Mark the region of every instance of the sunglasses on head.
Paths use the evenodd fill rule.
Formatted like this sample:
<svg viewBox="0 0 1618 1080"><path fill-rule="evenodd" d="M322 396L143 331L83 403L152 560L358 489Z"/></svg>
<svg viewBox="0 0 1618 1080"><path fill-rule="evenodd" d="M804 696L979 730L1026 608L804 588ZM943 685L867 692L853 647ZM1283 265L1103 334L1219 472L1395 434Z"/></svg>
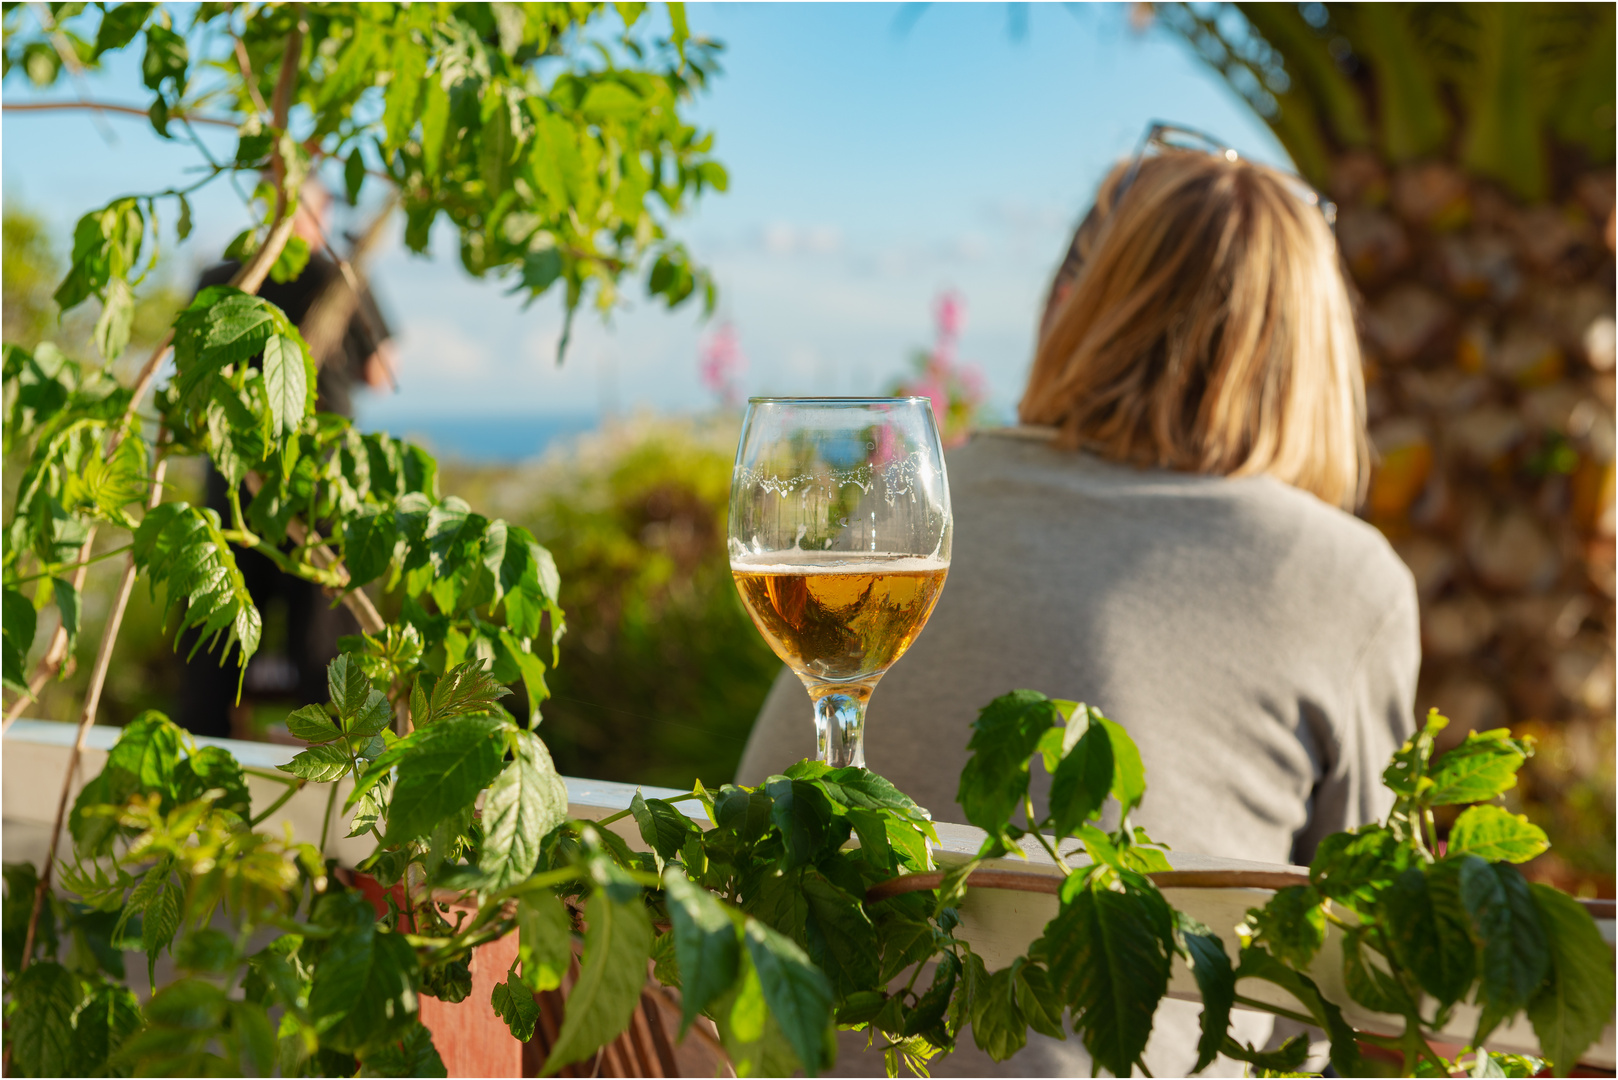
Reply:
<svg viewBox="0 0 1618 1080"><path fill-rule="evenodd" d="M1207 134L1191 128L1155 121L1148 126L1133 156L1128 170L1118 184L1113 197L1114 208L1119 204L1138 176L1141 165L1147 156L1170 152L1202 153L1234 162L1240 159L1239 152ZM1049 318L1058 295L1066 290L1078 276L1082 258L1080 254L1081 240L1094 219L1093 210L1074 234L1068 251L1057 273L1047 305L1045 319ZM1337 207L1300 177L1276 170L1276 175L1286 183L1300 199L1316 209L1335 235Z"/></svg>
<svg viewBox="0 0 1618 1080"><path fill-rule="evenodd" d="M1201 131L1186 127L1155 121L1148 127L1133 157L1129 170L1119 184L1114 197L1115 203L1122 198L1137 177L1142 163L1148 155L1169 152L1202 153L1234 162L1240 159L1238 151ZM1290 187L1299 198L1316 209L1335 233L1337 210L1336 204L1326 199L1301 177L1276 170L1276 174Z"/></svg>

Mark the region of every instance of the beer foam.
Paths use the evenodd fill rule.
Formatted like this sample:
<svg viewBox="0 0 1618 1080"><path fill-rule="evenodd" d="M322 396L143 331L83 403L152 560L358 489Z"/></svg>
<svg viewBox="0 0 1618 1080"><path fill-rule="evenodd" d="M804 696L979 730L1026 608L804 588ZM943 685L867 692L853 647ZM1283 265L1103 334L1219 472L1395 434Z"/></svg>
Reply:
<svg viewBox="0 0 1618 1080"><path fill-rule="evenodd" d="M931 555L873 552L790 550L752 554L732 558L730 563L732 571L747 573L831 574L873 574L902 572L915 573L948 570L950 560Z"/></svg>

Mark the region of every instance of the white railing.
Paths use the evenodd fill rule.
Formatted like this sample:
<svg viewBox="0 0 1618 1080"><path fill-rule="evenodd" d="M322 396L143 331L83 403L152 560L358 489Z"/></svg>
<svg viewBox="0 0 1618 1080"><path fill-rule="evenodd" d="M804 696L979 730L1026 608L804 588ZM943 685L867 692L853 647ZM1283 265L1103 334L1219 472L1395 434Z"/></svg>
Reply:
<svg viewBox="0 0 1618 1080"><path fill-rule="evenodd" d="M61 782L76 729L70 724L19 719L6 731L3 746L3 838L5 861L44 860ZM1168 902L1214 929L1233 951L1237 944L1233 930L1249 908L1263 905L1270 890L1236 882L1264 875L1306 874L1306 869L1177 852L1169 856L1180 876L1159 880ZM1058 909L1055 895L1020 889L980 888L971 889L961 911L961 935L993 971L1024 951ZM1395 1034L1403 1027L1399 1018L1371 1013L1352 1001L1343 984L1340 932L1334 926L1309 973L1327 998L1341 1005L1348 1021L1360 1029ZM279 833L288 821L299 840L318 841L329 798L329 785L308 784L259 827ZM613 782L566 778L572 817L594 821L626 808L638 786ZM225 747L244 767L269 770L292 759L297 747L197 737L197 743ZM339 814L350 781L342 781L325 853L351 867L371 853L374 843L367 837L348 839ZM939 823L936 857L942 866L966 860L979 849L984 833L969 826ZM91 727L74 790L99 772L120 732L117 727ZM989 861L983 869L1060 876L1050 858L1030 840L1027 860L1012 858ZM1497 1031L1487 1045L1500 1051L1536 1053L1538 1044L1526 1019ZM1600 1041L1585 1054L1584 1063L1610 1069L1615 1063L1614 1027L1609 1024ZM1476 1026L1477 1009L1459 1006L1445 1031L1462 1045ZM281 783L248 775L253 805L267 806L286 790ZM1177 961L1169 996L1199 1000L1190 971ZM1276 1005L1297 1007L1282 990L1260 982L1243 992ZM624 818L611 827L637 844L640 839L633 819ZM1596 920L1608 945L1615 943L1615 921L1609 917ZM666 797L681 794L671 789L641 786L644 795ZM1184 872L1219 883L1187 885Z"/></svg>

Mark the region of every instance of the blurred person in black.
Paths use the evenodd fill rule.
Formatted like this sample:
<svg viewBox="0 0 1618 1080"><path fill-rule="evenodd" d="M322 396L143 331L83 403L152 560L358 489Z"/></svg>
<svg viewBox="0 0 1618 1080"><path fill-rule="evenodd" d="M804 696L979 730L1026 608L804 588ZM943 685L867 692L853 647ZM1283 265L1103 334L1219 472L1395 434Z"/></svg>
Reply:
<svg viewBox="0 0 1618 1080"><path fill-rule="evenodd" d="M357 296L325 245L332 196L313 178L303 185L292 233L310 246L310 260L296 279L283 283L267 279L258 294L278 306L309 340L318 366L317 410L352 417L353 392L360 383L375 390L393 386L392 336L368 287L362 281ZM233 551L248 588L265 621L265 640L242 679L243 705L252 697L285 699L303 705L327 701L326 665L337 655L337 639L359 629L349 610L333 603L320 586L285 573L261 553L233 546ZM180 712L181 724L195 734L220 737L248 734L232 727L232 712L237 698L238 672L234 662L200 652L186 664ZM230 515L226 480L209 464L206 502L228 523ZM323 312L329 320L334 303L339 317L347 310L346 326L340 334L311 334L312 313ZM228 260L205 271L197 289L228 283L241 264ZM251 499L245 489L239 494L244 508ZM182 656L190 651L192 640L181 643ZM273 630L284 625L284 637ZM333 341L323 348L320 337Z"/></svg>

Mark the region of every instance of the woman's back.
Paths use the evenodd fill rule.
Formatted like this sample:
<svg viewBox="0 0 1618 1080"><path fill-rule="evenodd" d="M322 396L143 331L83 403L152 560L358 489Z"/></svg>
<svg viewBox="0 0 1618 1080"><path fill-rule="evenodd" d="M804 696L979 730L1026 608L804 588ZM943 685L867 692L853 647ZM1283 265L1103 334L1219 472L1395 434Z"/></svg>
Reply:
<svg viewBox="0 0 1618 1080"><path fill-rule="evenodd" d="M1273 862L1307 859L1317 838L1380 814L1380 775L1389 755L1410 732L1419 651L1415 594L1409 573L1373 528L1279 481L1263 477L1232 479L1126 466L1049 446L1047 432L1025 428L982 434L948 459L956 528L951 574L930 623L912 649L884 678L870 701L866 740L868 763L944 820L965 820L954 800L972 719L988 700L1017 687L1085 701L1124 725L1142 749L1150 791L1135 820L1172 848ZM785 672L770 694L743 759L740 780L754 784L815 750L809 700L797 679Z"/></svg>

